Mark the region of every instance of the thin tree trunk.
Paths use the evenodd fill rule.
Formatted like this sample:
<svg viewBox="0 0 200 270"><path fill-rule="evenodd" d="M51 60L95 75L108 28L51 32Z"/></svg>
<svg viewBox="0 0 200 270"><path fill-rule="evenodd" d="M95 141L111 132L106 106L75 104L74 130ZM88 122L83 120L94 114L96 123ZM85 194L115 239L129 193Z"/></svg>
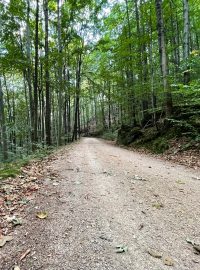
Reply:
<svg viewBox="0 0 200 270"><path fill-rule="evenodd" d="M79 131L79 125L80 121L79 120L80 116L79 111L80 91L81 75L82 56L82 53L80 53L77 65L76 78L76 93L75 106L75 110L74 127L72 141L77 140L77 134Z"/></svg>
<svg viewBox="0 0 200 270"><path fill-rule="evenodd" d="M4 106L3 93L1 81L1 77L0 79L0 119L2 134L2 147L3 159L5 162L8 158L8 154L7 137L6 129L5 116Z"/></svg>
<svg viewBox="0 0 200 270"><path fill-rule="evenodd" d="M184 14L183 12L184 22L184 29L183 46L183 58L186 63L187 63L189 55L189 42L190 38L189 33L189 7L188 0L183 0L183 6ZM190 80L190 74L189 67L187 64L186 69L184 72L184 84L188 84Z"/></svg>
<svg viewBox="0 0 200 270"><path fill-rule="evenodd" d="M169 84L168 79L168 66L166 48L164 30L164 26L162 10L162 0L155 0L156 13L157 21L158 41L159 45L160 61L160 62L162 77L163 84L165 97L165 109L166 115L167 117L171 116L173 107L172 102L172 98Z"/></svg>
<svg viewBox="0 0 200 270"><path fill-rule="evenodd" d="M35 66L34 83L34 133L33 131L34 137L34 143L37 143L38 139L37 128L38 130L38 64L39 60L38 57L39 39L39 0L36 0L36 10L35 27ZM34 147L35 149L35 146Z"/></svg>
<svg viewBox="0 0 200 270"><path fill-rule="evenodd" d="M58 103L58 145L61 145L62 143L62 105L62 92L63 88L62 81L62 53L61 36L61 18L60 16L61 4L60 0L57 0L57 18L58 26L57 30L58 34L58 55L59 53L58 62L58 78L59 86Z"/></svg>
<svg viewBox="0 0 200 270"><path fill-rule="evenodd" d="M32 90L32 81L31 76L32 78L31 71L31 45L30 26L30 0L27 0L27 15L26 34L26 53L28 62L28 66L26 74L26 76L28 84L29 105L29 123L31 128L30 129L30 135L31 141L33 144L34 138L34 131L33 133L34 127L34 108Z"/></svg>
<svg viewBox="0 0 200 270"><path fill-rule="evenodd" d="M109 80L108 85L108 126L110 130L111 127L111 85Z"/></svg>
<svg viewBox="0 0 200 270"><path fill-rule="evenodd" d="M130 116L129 114L131 124L135 124L135 100L134 85L134 81L133 66L132 47L131 40L132 36L130 18L128 0L125 0L126 8L127 23L128 29L128 45L129 53L127 71L127 82L129 93L129 101L128 101L130 104Z"/></svg>
<svg viewBox="0 0 200 270"><path fill-rule="evenodd" d="M174 48L173 51L172 57L172 61L174 65L174 76L176 80L177 76L179 69L179 59L180 61L179 52L179 35L177 17L176 5L174 5L173 1L170 1L170 19L172 35L171 38L171 43L172 43ZM174 15L174 9L176 13L176 16ZM175 28L175 32L174 30Z"/></svg>
<svg viewBox="0 0 200 270"><path fill-rule="evenodd" d="M47 145L49 145L49 147L52 143L51 136L51 107L50 88L49 67L49 52L48 33L48 0L44 0L44 7L45 25L45 78L46 96L46 104L45 123L46 141Z"/></svg>
<svg viewBox="0 0 200 270"><path fill-rule="evenodd" d="M155 126L156 120L156 115L155 111L156 107L156 98L154 88L154 73L153 56L153 37L152 20L152 9L150 9L150 17L149 24L150 30L149 28L150 34L149 50L149 54L150 70L150 76L151 94L151 103L153 111L152 117L152 121Z"/></svg>

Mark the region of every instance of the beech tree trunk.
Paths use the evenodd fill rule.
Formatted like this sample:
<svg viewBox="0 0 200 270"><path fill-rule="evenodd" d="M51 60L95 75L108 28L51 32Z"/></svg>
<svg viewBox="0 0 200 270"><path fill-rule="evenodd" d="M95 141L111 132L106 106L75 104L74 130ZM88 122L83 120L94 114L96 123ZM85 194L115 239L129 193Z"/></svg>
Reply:
<svg viewBox="0 0 200 270"><path fill-rule="evenodd" d="M58 145L61 145L62 143L62 111L63 107L62 98L62 90L63 86L62 81L62 53L61 34L61 16L60 18L61 5L60 0L57 0L57 21L58 25L57 29L58 35L58 80L59 84L58 89L59 87L58 98Z"/></svg>
<svg viewBox="0 0 200 270"><path fill-rule="evenodd" d="M130 105L130 124L135 124L135 100L134 81L133 64L133 59L132 54L133 51L131 41L132 36L131 27L130 17L129 6L128 0L125 0L126 8L127 25L128 29L127 37L128 39L128 47L129 53L128 61L126 73L126 77L128 89L129 94L128 92L130 102L129 107Z"/></svg>
<svg viewBox="0 0 200 270"><path fill-rule="evenodd" d="M39 64L38 57L39 39L39 32L38 34L39 26L39 0L36 0L36 9L35 26L35 66L34 83L34 127L33 136L34 142L35 144L38 140L38 136L37 132L38 126L38 62ZM32 147L35 148L35 147L36 146Z"/></svg>
<svg viewBox="0 0 200 270"><path fill-rule="evenodd" d="M27 11L26 34L26 53L28 62L28 66L26 74L26 77L28 85L29 106L28 110L29 112L29 121L31 129L30 133L31 141L32 143L34 140L34 108L32 90L32 81L31 76L32 78L31 61L31 43L30 24L30 2L31 1L27 0Z"/></svg>
<svg viewBox="0 0 200 270"><path fill-rule="evenodd" d="M185 61L187 63L189 55L189 42L190 38L189 33L189 7L188 0L183 0L183 9L184 25L184 29L183 46L183 58ZM188 84L190 80L190 76L189 65L186 65L186 70L184 72L184 84Z"/></svg>
<svg viewBox="0 0 200 270"><path fill-rule="evenodd" d="M173 107L172 102L172 98L169 84L168 79L168 65L166 49L165 38L164 29L164 25L162 9L162 0L155 0L156 13L157 21L158 41L159 46L160 62L162 77L163 84L165 97L165 109L166 115L167 117L171 116Z"/></svg>
<svg viewBox="0 0 200 270"><path fill-rule="evenodd" d="M48 33L48 0L44 0L44 7L45 25L45 78L46 96L46 106L45 123L46 141L47 145L51 145L51 106L50 91L50 87L49 68L49 52Z"/></svg>
<svg viewBox="0 0 200 270"><path fill-rule="evenodd" d="M171 57L172 57L172 61L174 65L174 78L177 79L177 75L179 70L180 60L179 43L179 29L178 25L177 16L176 5L174 5L173 1L170 1L170 21L172 34L171 37L171 44L173 44L173 53Z"/></svg>
<svg viewBox="0 0 200 270"><path fill-rule="evenodd" d="M77 63L76 78L76 90L75 107L74 125L74 128L73 132L72 141L77 140L78 136L78 132L80 136L80 115L79 111L80 93L81 75L82 56L82 52L80 52L79 58Z"/></svg>

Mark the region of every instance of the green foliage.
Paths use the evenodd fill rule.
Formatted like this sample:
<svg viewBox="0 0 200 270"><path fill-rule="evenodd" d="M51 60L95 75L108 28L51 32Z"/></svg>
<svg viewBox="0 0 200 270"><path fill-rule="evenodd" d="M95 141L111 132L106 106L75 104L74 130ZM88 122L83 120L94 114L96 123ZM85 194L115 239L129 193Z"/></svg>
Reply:
<svg viewBox="0 0 200 270"><path fill-rule="evenodd" d="M34 151L34 153L29 156L29 159L33 160L38 159L39 159L39 160L44 158L51 154L55 149L56 148L52 146L50 147L45 146L44 148L44 146L40 144L36 144L36 149L38 150Z"/></svg>
<svg viewBox="0 0 200 270"><path fill-rule="evenodd" d="M3 179L10 177L16 177L21 172L20 168L28 164L33 161L40 160L41 160L48 156L53 152L55 148L53 147L48 147L42 148L41 145L37 145L37 150L32 154L27 156L27 155L22 156L20 157L22 158L14 156L16 157L13 159L11 158L9 162L4 163L0 163L0 180Z"/></svg>
<svg viewBox="0 0 200 270"><path fill-rule="evenodd" d="M8 163L6 164L0 164L0 180L10 177L14 177L18 174L20 173L20 167L22 166L16 163L10 164L12 163Z"/></svg>
<svg viewBox="0 0 200 270"><path fill-rule="evenodd" d="M152 142L153 143L148 145L148 146L151 151L155 153L158 153L159 154L164 152L169 149L169 142L167 138L165 137L160 137L156 139Z"/></svg>
<svg viewBox="0 0 200 270"><path fill-rule="evenodd" d="M107 130L103 132L103 135L101 135L101 139L102 138L106 140L115 141L117 138L118 131L116 129L115 131L111 130Z"/></svg>

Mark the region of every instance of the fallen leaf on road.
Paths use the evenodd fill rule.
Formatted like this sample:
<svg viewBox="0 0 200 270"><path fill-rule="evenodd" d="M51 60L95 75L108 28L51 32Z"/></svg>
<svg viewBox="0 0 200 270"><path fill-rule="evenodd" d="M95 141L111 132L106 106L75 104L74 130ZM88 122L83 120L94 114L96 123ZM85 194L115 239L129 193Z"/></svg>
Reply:
<svg viewBox="0 0 200 270"><path fill-rule="evenodd" d="M160 209L164 207L165 206L161 203L153 203L155 204L151 205L157 209Z"/></svg>
<svg viewBox="0 0 200 270"><path fill-rule="evenodd" d="M195 243L193 246L193 247L196 251L200 252L200 245Z"/></svg>
<svg viewBox="0 0 200 270"><path fill-rule="evenodd" d="M13 226L22 225L22 220L18 218L14 217L16 216L9 217L8 215L7 220L8 222L13 224Z"/></svg>
<svg viewBox="0 0 200 270"><path fill-rule="evenodd" d="M163 260L163 263L168 266L173 266L174 264L173 260L169 257L165 257Z"/></svg>
<svg viewBox="0 0 200 270"><path fill-rule="evenodd" d="M176 183L179 184L184 184L186 183L180 180L177 180Z"/></svg>
<svg viewBox="0 0 200 270"><path fill-rule="evenodd" d="M41 212L39 212L36 214L36 218L37 217L40 219L44 219L48 217L48 213L45 211Z"/></svg>
<svg viewBox="0 0 200 270"><path fill-rule="evenodd" d="M196 252L197 251L199 254L200 252L200 244L195 242L195 241L188 238L185 240L190 244L192 245Z"/></svg>
<svg viewBox="0 0 200 270"><path fill-rule="evenodd" d="M7 242L11 241L13 238L12 236L0 236L0 247L3 247L6 243Z"/></svg>
<svg viewBox="0 0 200 270"><path fill-rule="evenodd" d="M146 179L141 177L137 175L134 175L133 179L135 180L144 181L148 181Z"/></svg>
<svg viewBox="0 0 200 270"><path fill-rule="evenodd" d="M13 226L22 225L22 220L18 218L16 218L12 220L12 222Z"/></svg>
<svg viewBox="0 0 200 270"><path fill-rule="evenodd" d="M195 241L188 238L186 238L186 242L193 245L195 244Z"/></svg>
<svg viewBox="0 0 200 270"><path fill-rule="evenodd" d="M155 258L160 258L158 259L162 258L162 254L160 252L152 250L148 250L148 252L151 256Z"/></svg>
<svg viewBox="0 0 200 270"><path fill-rule="evenodd" d="M117 245L116 248L116 253L123 253L128 251L128 247L124 245Z"/></svg>

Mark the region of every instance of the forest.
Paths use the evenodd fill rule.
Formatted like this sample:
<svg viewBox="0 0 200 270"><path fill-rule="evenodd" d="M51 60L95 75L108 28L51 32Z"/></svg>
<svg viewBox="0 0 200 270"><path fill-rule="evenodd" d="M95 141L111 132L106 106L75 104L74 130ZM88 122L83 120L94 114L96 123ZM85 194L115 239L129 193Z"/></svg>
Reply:
<svg viewBox="0 0 200 270"><path fill-rule="evenodd" d="M179 137L183 135L192 139L192 145L199 145L200 81L199 77L200 67L200 30L199 26L200 10L200 0L130 0L43 0L0 0L0 143L0 161L9 161L29 155L33 152L55 146L60 146L76 140L83 135L101 136L105 133L111 138L115 137L118 130L118 141L128 145L146 129L153 128L150 132L150 137L157 137L159 129L164 131L167 125L175 127Z"/></svg>
<svg viewBox="0 0 200 270"><path fill-rule="evenodd" d="M200 114L200 0L0 0L0 270L153 270L200 270L200 265Z"/></svg>

